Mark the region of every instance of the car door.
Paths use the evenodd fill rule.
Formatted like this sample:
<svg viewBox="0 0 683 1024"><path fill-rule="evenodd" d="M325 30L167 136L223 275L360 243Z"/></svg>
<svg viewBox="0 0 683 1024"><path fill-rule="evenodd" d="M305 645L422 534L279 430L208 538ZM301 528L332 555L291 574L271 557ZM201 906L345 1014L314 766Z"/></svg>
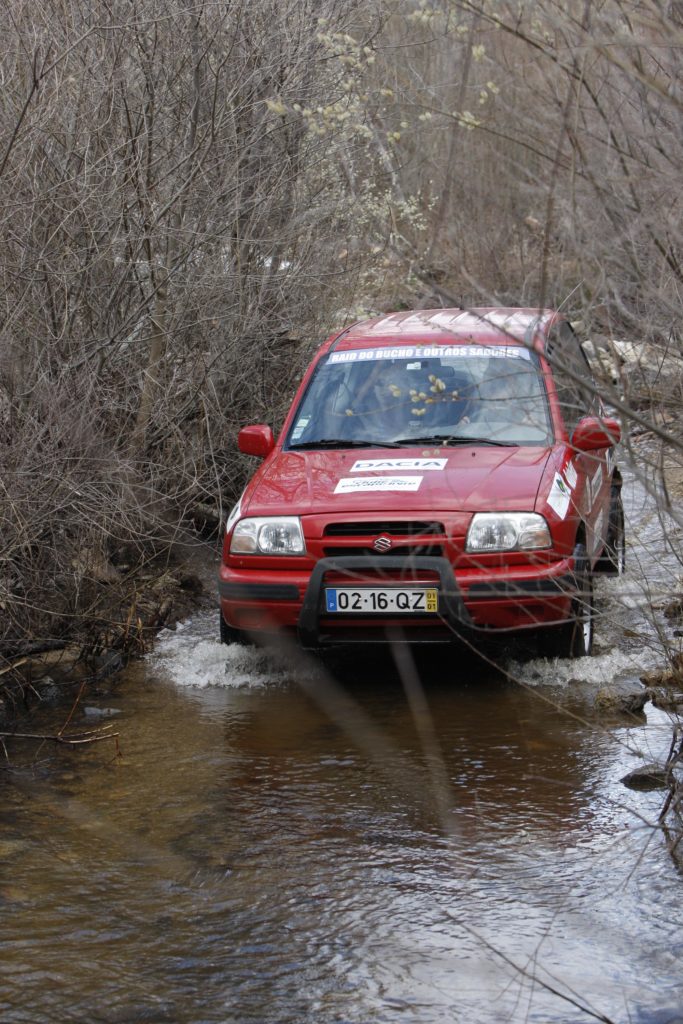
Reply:
<svg viewBox="0 0 683 1024"><path fill-rule="evenodd" d="M553 371L553 377L562 414L570 441L577 422L584 416L602 416L603 409L588 362L577 338L568 322L562 321L550 331L547 348L547 356ZM586 545L591 560L595 559L601 551L606 535L610 493L611 450L607 448L588 453L573 451L568 462L577 474L576 499L580 516L585 523Z"/></svg>

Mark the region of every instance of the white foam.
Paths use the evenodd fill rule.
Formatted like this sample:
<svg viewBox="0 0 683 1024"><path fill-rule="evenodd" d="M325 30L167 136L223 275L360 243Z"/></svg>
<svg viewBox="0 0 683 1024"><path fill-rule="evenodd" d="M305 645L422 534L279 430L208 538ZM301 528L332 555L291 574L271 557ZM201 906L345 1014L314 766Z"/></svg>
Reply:
<svg viewBox="0 0 683 1024"><path fill-rule="evenodd" d="M150 660L163 670L165 676L177 685L185 687L203 688L212 687L231 688L248 687L253 689L285 682L287 675L285 668L273 656L258 648L234 644L226 645L214 640L198 638L194 642L189 634L194 632L192 623L185 624L183 630L165 631L160 637Z"/></svg>
<svg viewBox="0 0 683 1024"><path fill-rule="evenodd" d="M620 678L630 677L636 680L643 672L656 667L661 661L656 652L646 647L642 647L632 651L616 648L602 654L579 659L535 659L524 663L512 662L508 665L508 670L513 678L530 686L553 685L564 687L576 681L599 685L611 683Z"/></svg>

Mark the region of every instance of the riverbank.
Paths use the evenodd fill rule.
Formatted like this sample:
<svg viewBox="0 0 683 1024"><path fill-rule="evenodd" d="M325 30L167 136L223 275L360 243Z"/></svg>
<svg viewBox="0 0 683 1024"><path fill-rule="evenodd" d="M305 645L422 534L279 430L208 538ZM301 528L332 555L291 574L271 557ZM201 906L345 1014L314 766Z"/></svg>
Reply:
<svg viewBox="0 0 683 1024"><path fill-rule="evenodd" d="M160 555L151 555L132 564L103 562L89 571L89 606L62 636L37 638L0 650L0 728L9 729L39 705L60 703L72 699L79 689L96 683L121 670L133 658L144 656L160 629L171 627L200 609L213 607L216 603L213 585L215 544L198 540L192 544L178 545Z"/></svg>

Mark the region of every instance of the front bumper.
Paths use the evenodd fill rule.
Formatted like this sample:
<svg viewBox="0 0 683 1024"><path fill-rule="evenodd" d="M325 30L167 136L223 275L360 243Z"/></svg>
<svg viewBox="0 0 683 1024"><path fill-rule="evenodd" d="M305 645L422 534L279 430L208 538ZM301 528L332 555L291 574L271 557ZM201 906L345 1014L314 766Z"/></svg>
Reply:
<svg viewBox="0 0 683 1024"><path fill-rule="evenodd" d="M387 642L387 631L412 643L448 642L457 639L470 639L502 632L529 630L562 622L568 617L571 600L576 592L573 558L561 559L542 566L523 565L454 570L448 558L420 556L411 558L384 556L342 556L321 558L311 570L235 570L223 565L218 576L222 615L229 625L253 634L287 631L296 635L305 649L360 642ZM330 615L325 609L324 588L331 583L355 586L433 586L439 589L439 614L401 615Z"/></svg>
<svg viewBox="0 0 683 1024"><path fill-rule="evenodd" d="M323 597L325 576L335 574L358 584L359 579L375 578L374 573L394 574L406 570L406 560L402 557L340 556L319 560L311 573L298 623L299 641L304 648L313 648L335 642L335 629L351 633L351 643L354 631L360 629L366 631L400 624L412 632L417 624L434 626L434 615L425 615L405 617L394 614L378 623L374 615L367 626L368 617L347 615L340 621L326 613ZM444 558L423 556L412 560L415 566L408 582L429 583L438 587L439 597L438 629L458 634L471 625L451 564ZM391 586L400 585L400 580L390 574Z"/></svg>

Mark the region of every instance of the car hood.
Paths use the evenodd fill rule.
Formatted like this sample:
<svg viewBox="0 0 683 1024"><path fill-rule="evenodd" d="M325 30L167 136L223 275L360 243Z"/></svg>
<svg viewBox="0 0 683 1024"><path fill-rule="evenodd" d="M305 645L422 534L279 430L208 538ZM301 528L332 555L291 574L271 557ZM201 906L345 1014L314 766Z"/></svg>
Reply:
<svg viewBox="0 0 683 1024"><path fill-rule="evenodd" d="M242 515L302 515L323 513L428 510L434 511L533 510L543 471L552 450L547 447L468 447L430 449L418 448L395 450L383 449L292 452L274 451L261 467L246 490L242 504Z"/></svg>

